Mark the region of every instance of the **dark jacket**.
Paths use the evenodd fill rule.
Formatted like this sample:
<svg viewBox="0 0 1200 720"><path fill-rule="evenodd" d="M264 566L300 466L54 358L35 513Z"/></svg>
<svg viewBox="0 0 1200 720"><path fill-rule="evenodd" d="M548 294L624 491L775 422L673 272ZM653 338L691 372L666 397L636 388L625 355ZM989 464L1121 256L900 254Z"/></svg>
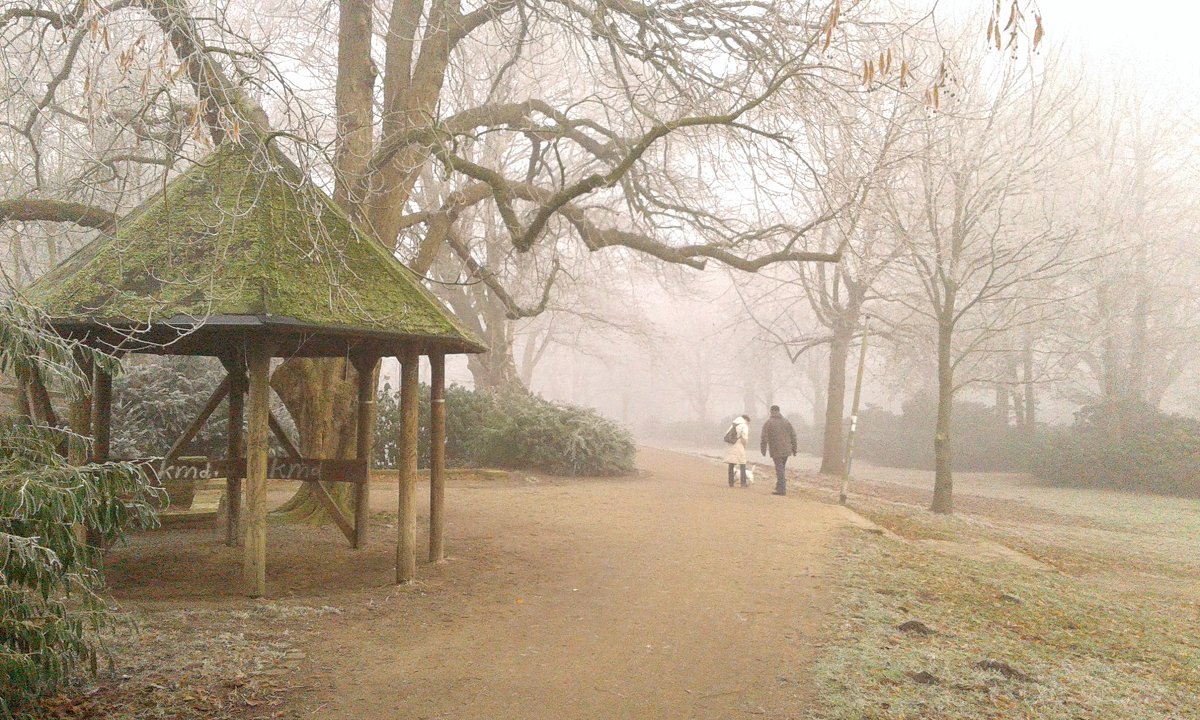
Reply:
<svg viewBox="0 0 1200 720"><path fill-rule="evenodd" d="M772 413L771 417L764 424L761 435L761 451L764 456L768 454L772 457L784 457L797 454L798 450L796 433L790 422L777 413Z"/></svg>

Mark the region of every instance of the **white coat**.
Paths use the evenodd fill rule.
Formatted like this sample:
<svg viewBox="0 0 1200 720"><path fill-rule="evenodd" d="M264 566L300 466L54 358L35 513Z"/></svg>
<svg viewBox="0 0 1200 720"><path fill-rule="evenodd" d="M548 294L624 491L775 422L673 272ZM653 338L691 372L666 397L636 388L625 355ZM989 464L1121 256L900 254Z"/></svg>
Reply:
<svg viewBox="0 0 1200 720"><path fill-rule="evenodd" d="M736 429L737 435L737 441L728 447L724 460L727 463L741 465L748 463L747 452L747 448L750 431L748 422L739 415L733 420L733 425Z"/></svg>

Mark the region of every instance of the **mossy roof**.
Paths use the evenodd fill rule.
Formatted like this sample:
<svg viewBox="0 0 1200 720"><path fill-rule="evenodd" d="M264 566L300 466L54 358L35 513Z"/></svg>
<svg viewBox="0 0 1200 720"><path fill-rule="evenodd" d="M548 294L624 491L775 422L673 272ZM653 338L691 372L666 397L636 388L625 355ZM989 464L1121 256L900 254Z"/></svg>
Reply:
<svg viewBox="0 0 1200 720"><path fill-rule="evenodd" d="M360 330L373 337L422 340L427 346L452 352L475 352L485 349L390 252L355 226L330 198L276 151L254 146L227 143L166 184L162 192L123 219L112 234L100 236L29 288L27 297L57 324L147 328L157 325L204 324L238 325L244 319L307 331L332 331L344 336Z"/></svg>

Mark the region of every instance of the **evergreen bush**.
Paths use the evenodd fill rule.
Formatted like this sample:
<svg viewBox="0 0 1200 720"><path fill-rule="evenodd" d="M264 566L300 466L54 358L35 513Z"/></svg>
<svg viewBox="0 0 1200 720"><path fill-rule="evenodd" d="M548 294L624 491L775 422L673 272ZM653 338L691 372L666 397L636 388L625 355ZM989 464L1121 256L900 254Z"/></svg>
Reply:
<svg viewBox="0 0 1200 720"><path fill-rule="evenodd" d="M120 458L162 457L193 420L215 388L222 382L226 372L215 359L194 357L144 357L133 358L122 365L121 372L114 378L112 436L112 456ZM223 401L190 444L187 454L223 457L226 450L227 412Z"/></svg>
<svg viewBox="0 0 1200 720"><path fill-rule="evenodd" d="M154 512L149 503L153 492L139 469L122 463L71 467L57 452L60 431L9 422L0 425L0 564L4 580L0 584L0 717L13 717L38 696L55 689L82 665L94 671L99 648L99 631L110 622L109 606L102 594L103 582L96 550L80 540L74 528L89 527L107 544L131 526L148 527L154 523Z"/></svg>
<svg viewBox="0 0 1200 720"><path fill-rule="evenodd" d="M480 466L535 470L567 476L602 476L626 474L633 470L635 448L628 430L589 409L557 404L526 393L493 393L475 392L456 385L447 389L447 463L452 466ZM398 461L399 395L386 383L378 398L374 460L377 467L395 467ZM429 389L422 385L419 396L420 430L419 458L422 468L429 465L428 429Z"/></svg>
<svg viewBox="0 0 1200 720"><path fill-rule="evenodd" d="M156 517L149 501L157 494L138 467L117 463L71 466L61 454L66 445L85 441L59 428L35 426L22 419L0 422L0 718L27 717L36 698L61 686L80 667L94 668L101 649L99 631L111 622L111 610L102 593L103 581L96 551L81 539L76 529L87 528L103 543L117 539L128 527L153 525ZM85 352L54 336L27 309L0 305L0 371L28 379L34 372L78 398L84 380L74 369L73 352Z"/></svg>
<svg viewBox="0 0 1200 720"><path fill-rule="evenodd" d="M1033 473L1048 483L1062 486L1112 489L1200 497L1200 419L1165 414L1147 406L1127 403L1122 405L1088 405L1078 412L1072 426L1047 432L1038 451L1032 457Z"/></svg>
<svg viewBox="0 0 1200 720"><path fill-rule="evenodd" d="M900 415L877 407L869 407L861 412L855 440L855 456L885 466L932 470L934 466L934 430L936 426L937 404L936 396L931 393L922 393L904 403ZM1020 472L1028 469L1028 459L1032 440L1019 429L1000 420L991 406L967 401L955 401L952 411L951 449L954 470L985 472Z"/></svg>

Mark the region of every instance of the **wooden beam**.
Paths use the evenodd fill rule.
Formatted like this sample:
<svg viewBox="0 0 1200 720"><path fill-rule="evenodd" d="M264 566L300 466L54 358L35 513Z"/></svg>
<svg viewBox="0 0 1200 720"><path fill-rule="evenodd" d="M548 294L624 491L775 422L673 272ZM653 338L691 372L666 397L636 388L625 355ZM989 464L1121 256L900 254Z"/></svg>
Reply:
<svg viewBox="0 0 1200 720"><path fill-rule="evenodd" d="M68 438L68 448L67 453L68 461L71 465L80 466L88 463L91 450L88 440L93 436L92 423L92 394L88 392L71 403L69 420L71 429L75 436ZM86 379L90 390L94 371L94 361L91 354L77 347L74 353L74 358L80 373ZM75 523L72 529L79 543L88 543L87 527L82 523Z"/></svg>
<svg viewBox="0 0 1200 720"><path fill-rule="evenodd" d="M271 351L260 343L248 343L246 348L249 379L247 410L246 454L246 514L244 544L244 581L247 594L251 597L260 597L265 594L267 482L269 400L270 396L269 375Z"/></svg>
<svg viewBox="0 0 1200 720"><path fill-rule="evenodd" d="M418 430L418 366L419 356L413 351L406 351L401 359L400 400L401 422L399 444L399 476L398 535L396 565L396 584L412 583L415 577L416 519L415 492L418 458L417 434Z"/></svg>
<svg viewBox="0 0 1200 720"><path fill-rule="evenodd" d="M356 459L311 459L268 456L267 478L277 480L330 483L334 482L360 484L365 471L365 465ZM244 457L233 460L184 457L176 459L166 466L161 464L161 458L120 458L122 462L144 465L153 482L160 483L166 480L203 480L211 478L228 478L230 472L244 478L246 463Z"/></svg>
<svg viewBox="0 0 1200 720"><path fill-rule="evenodd" d="M282 425L273 411L270 411L268 416L270 429L283 446L285 451L290 457L301 458L302 454L300 450L292 440L285 429Z"/></svg>
<svg viewBox="0 0 1200 720"><path fill-rule="evenodd" d="M230 377L227 375L213 392L208 399L198 415L176 441L164 457L163 462L167 464L178 456L197 435L209 418L229 392L231 383Z"/></svg>
<svg viewBox="0 0 1200 720"><path fill-rule="evenodd" d="M322 482L318 481L307 481L314 495L350 543L354 546L355 540L355 529L347 519ZM302 453L293 442L273 412L268 411L268 422L270 430L280 441L289 457L299 460L303 459Z"/></svg>
<svg viewBox="0 0 1200 720"><path fill-rule="evenodd" d="M112 397L112 374L99 363L93 363L92 406L91 417L93 437L91 459L95 463L104 463L110 459L111 445ZM95 528L89 527L86 531L88 545L99 547L103 545L103 539Z"/></svg>
<svg viewBox="0 0 1200 720"><path fill-rule="evenodd" d="M429 560L434 563L444 561L444 515L445 469L446 417L445 398L445 356L441 352L429 355L431 370L430 438L430 515Z"/></svg>
<svg viewBox="0 0 1200 720"><path fill-rule="evenodd" d="M230 382L229 387L227 449L226 453L229 470L226 474L226 513L225 544L230 547L237 546L241 522L241 504L243 464L240 469L236 460L243 458L244 448L244 407L246 386L247 382L244 371L237 361L224 361Z"/></svg>
<svg viewBox="0 0 1200 720"><path fill-rule="evenodd" d="M346 518L337 504L322 483L318 481L309 482L314 495L347 539L353 546L355 542L355 528Z"/></svg>
<svg viewBox="0 0 1200 720"><path fill-rule="evenodd" d="M377 379L376 370L379 358L372 356L358 356L353 360L357 375L356 459L365 463L365 475L362 482L356 486L354 497L354 537L352 541L354 547L360 549L366 547L368 536L369 514L369 489L375 415L375 398Z"/></svg>

